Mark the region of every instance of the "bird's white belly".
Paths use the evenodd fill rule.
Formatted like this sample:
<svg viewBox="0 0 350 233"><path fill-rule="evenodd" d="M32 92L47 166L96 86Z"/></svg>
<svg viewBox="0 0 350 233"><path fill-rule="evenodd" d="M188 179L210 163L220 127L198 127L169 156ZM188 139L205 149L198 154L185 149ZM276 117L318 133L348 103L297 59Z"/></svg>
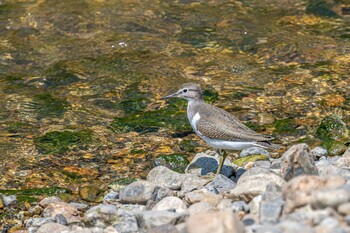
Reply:
<svg viewBox="0 0 350 233"><path fill-rule="evenodd" d="M261 146L253 142L232 141L228 141L213 139L203 136L200 137L212 147L216 149L224 149L239 150L243 150L243 149L256 146L261 147Z"/></svg>

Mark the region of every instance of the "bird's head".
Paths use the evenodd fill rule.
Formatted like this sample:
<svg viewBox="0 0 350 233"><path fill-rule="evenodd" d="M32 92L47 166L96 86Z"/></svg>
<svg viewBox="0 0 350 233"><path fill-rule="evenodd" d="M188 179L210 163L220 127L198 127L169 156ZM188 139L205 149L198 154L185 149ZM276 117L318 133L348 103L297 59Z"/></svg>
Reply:
<svg viewBox="0 0 350 233"><path fill-rule="evenodd" d="M175 97L179 98L183 98L189 101L194 100L201 100L202 98L202 92L200 88L197 84L192 83L188 83L183 85L182 85L179 90L174 93L171 94L163 97L160 99L166 99Z"/></svg>

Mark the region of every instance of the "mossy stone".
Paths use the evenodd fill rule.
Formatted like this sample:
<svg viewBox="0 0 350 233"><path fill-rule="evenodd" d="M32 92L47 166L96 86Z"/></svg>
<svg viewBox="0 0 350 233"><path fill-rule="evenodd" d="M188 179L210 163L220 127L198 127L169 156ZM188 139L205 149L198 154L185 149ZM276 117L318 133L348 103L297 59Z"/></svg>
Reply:
<svg viewBox="0 0 350 233"><path fill-rule="evenodd" d="M121 178L123 179L119 179L111 183L110 183L108 187L113 190L117 192L121 191L123 189L128 185L138 180L134 178Z"/></svg>
<svg viewBox="0 0 350 233"><path fill-rule="evenodd" d="M44 136L40 137L35 140L37 148L44 154L62 154L72 149L77 148L82 148L91 143L93 138L92 132L88 130L82 130L77 132L71 131L54 131L46 133Z"/></svg>
<svg viewBox="0 0 350 233"><path fill-rule="evenodd" d="M103 190L94 185L87 185L79 188L79 195L81 199L90 202L101 202L103 198Z"/></svg>
<svg viewBox="0 0 350 233"><path fill-rule="evenodd" d="M67 101L63 99L53 97L51 94L47 93L42 93L44 94L40 94L34 95L33 99L35 108L37 111L38 118L50 117L55 116L59 117L63 116L63 113L68 109L69 105Z"/></svg>
<svg viewBox="0 0 350 233"><path fill-rule="evenodd" d="M339 155L343 153L344 152L344 148L346 148L345 144L349 142L349 130L346 125L341 119L338 115L334 114L324 118L317 129L316 134L317 137L323 141L322 146L328 150L329 155Z"/></svg>
<svg viewBox="0 0 350 233"><path fill-rule="evenodd" d="M250 162L254 162L260 160L267 160L269 159L268 156L260 154L256 155L254 155L248 156L234 160L233 163L241 167L247 163Z"/></svg>
<svg viewBox="0 0 350 233"><path fill-rule="evenodd" d="M189 160L188 160L186 155L180 154L172 154L170 155L161 155L157 157L153 160L153 165L156 166L164 166L170 169L183 174L186 168L189 163Z"/></svg>

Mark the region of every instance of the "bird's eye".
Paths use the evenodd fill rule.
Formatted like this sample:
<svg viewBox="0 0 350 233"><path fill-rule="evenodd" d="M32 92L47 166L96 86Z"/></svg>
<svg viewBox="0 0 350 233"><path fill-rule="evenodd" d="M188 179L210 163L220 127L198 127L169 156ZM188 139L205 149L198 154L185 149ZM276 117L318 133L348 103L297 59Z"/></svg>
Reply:
<svg viewBox="0 0 350 233"><path fill-rule="evenodd" d="M185 94L188 90L189 89L183 89L183 91Z"/></svg>

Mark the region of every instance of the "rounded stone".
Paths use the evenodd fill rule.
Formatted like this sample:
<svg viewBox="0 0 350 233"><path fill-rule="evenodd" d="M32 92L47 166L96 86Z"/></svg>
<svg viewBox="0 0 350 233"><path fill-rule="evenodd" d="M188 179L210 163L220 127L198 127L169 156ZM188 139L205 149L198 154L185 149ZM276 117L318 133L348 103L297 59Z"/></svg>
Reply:
<svg viewBox="0 0 350 233"><path fill-rule="evenodd" d="M240 156L241 158L244 157L254 155L264 155L268 157L270 157L270 155L268 151L262 148L258 147L252 147L244 149L240 152Z"/></svg>
<svg viewBox="0 0 350 233"><path fill-rule="evenodd" d="M157 203L152 209L153 210L159 211L164 210L169 210L173 209L177 212L184 212L187 210L187 206L186 205L180 198L172 196L168 197L166 197Z"/></svg>
<svg viewBox="0 0 350 233"><path fill-rule="evenodd" d="M148 200L152 200L156 197L154 197L154 192L156 188L156 185L148 181L143 180L141 181L137 181L130 184L123 189L120 193L119 199L121 203L136 204L146 204Z"/></svg>

